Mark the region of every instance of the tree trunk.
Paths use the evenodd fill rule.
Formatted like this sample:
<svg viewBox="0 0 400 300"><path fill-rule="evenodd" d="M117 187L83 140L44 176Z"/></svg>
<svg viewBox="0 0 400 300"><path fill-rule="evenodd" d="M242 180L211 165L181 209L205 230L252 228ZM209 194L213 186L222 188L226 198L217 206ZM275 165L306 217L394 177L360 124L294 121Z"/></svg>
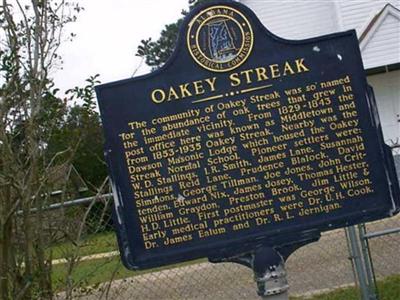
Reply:
<svg viewBox="0 0 400 300"><path fill-rule="evenodd" d="M6 213L10 208L10 187L8 186L4 188L4 193L1 195L3 199L0 200L5 204L3 208L0 212L0 299L8 299L10 295L10 251L12 248L11 240L12 234L12 224L11 219L5 220Z"/></svg>

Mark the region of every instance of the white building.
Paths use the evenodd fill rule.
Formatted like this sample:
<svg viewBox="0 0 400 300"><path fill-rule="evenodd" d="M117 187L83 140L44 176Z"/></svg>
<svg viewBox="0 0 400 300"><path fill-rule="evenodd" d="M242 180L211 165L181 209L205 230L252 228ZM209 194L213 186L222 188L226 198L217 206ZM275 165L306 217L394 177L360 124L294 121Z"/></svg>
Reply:
<svg viewBox="0 0 400 300"><path fill-rule="evenodd" d="M365 69L368 76L368 82L373 86L378 104L378 108L386 142L390 145L396 144L400 145L400 0L301 0L241 0L242 3L252 8L264 24L271 32L283 38L290 39L303 39L345 30L353 29L357 31Z"/></svg>

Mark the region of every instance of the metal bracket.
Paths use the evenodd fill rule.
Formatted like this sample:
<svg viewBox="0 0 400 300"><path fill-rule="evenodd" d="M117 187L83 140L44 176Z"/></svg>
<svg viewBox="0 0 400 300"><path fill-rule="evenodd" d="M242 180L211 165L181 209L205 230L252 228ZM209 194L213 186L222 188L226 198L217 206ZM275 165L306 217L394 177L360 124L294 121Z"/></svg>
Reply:
<svg viewBox="0 0 400 300"><path fill-rule="evenodd" d="M318 241L320 237L320 232L314 231L308 231L299 235L300 238L296 241L289 242L277 241L273 242L281 246L271 246L267 244L262 244L254 250L249 252L229 257L209 257L209 261L213 263L226 262L231 262L240 264L250 268L253 270L255 281L257 285L257 294L264 299L274 299L278 300L277 295L281 295L280 299L284 300L288 299L288 293L289 285L287 279L287 274L285 268L285 262L291 254L299 248L312 242Z"/></svg>
<svg viewBox="0 0 400 300"><path fill-rule="evenodd" d="M288 291L289 287L287 279L287 274L285 268L285 262L282 256L278 251L271 247L264 247L256 251L253 262L253 270L258 289L257 291L258 295L262 297L266 297L285 293Z"/></svg>

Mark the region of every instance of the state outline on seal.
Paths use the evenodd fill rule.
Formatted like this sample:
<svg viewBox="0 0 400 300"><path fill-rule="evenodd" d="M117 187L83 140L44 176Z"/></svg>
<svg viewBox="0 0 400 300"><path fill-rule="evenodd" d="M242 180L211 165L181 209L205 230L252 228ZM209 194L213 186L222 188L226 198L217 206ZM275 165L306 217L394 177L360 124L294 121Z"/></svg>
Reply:
<svg viewBox="0 0 400 300"><path fill-rule="evenodd" d="M194 17L188 25L187 38L187 45L190 55L198 65L210 71L217 72L226 72L237 68L245 62L253 50L254 36L250 21L238 10L228 6L220 5L209 7L203 10Z"/></svg>

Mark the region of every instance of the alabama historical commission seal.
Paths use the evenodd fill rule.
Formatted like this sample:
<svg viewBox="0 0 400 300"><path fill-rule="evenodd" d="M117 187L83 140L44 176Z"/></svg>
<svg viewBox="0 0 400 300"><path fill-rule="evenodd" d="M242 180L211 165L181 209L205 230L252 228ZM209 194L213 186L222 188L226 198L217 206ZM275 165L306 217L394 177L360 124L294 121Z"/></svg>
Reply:
<svg viewBox="0 0 400 300"><path fill-rule="evenodd" d="M212 6L202 11L190 21L187 37L187 43L189 51L194 60L205 69L216 72L224 72L232 70L244 63L250 54L253 46L253 32L250 23L242 13L235 9L227 6Z"/></svg>

